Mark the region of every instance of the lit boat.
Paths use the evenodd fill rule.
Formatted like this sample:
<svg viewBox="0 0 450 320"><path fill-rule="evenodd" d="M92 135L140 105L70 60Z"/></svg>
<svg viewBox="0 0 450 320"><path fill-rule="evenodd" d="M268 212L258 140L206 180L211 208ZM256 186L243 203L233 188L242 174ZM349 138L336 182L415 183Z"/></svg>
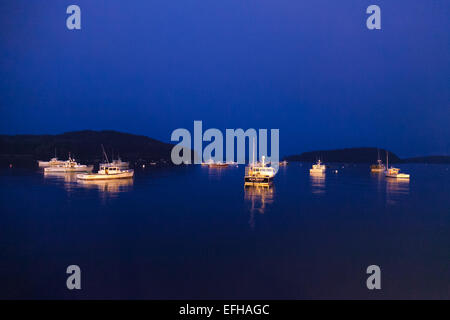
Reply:
<svg viewBox="0 0 450 320"><path fill-rule="evenodd" d="M209 164L209 167L216 168L228 167L230 165L227 163L219 162L216 162Z"/></svg>
<svg viewBox="0 0 450 320"><path fill-rule="evenodd" d="M44 168L44 173L57 172L67 173L70 172L88 172L93 170L93 165L83 165L78 163L73 159L69 156L69 158L66 162L65 160L62 165L60 165L49 167Z"/></svg>
<svg viewBox="0 0 450 320"><path fill-rule="evenodd" d="M279 161L279 166L287 166L288 162L285 160L280 162Z"/></svg>
<svg viewBox="0 0 450 320"><path fill-rule="evenodd" d="M401 173L399 168L395 168L393 167L389 168L388 161L388 153L387 156L387 166L386 164L387 169L385 172L385 176L389 178L404 179L410 179L410 175L409 174Z"/></svg>
<svg viewBox="0 0 450 320"><path fill-rule="evenodd" d="M65 161L60 160L59 161L57 157L53 158L49 161L44 161L38 160L38 166L43 168L47 167L51 167L63 165Z"/></svg>
<svg viewBox="0 0 450 320"><path fill-rule="evenodd" d="M272 185L274 177L276 173L275 169L272 167L266 167L265 161L265 157L263 155L261 163L253 163L246 167L245 169L244 186L259 186L268 187Z"/></svg>
<svg viewBox="0 0 450 320"><path fill-rule="evenodd" d="M228 167L229 165L229 163L219 162L221 161L215 162L211 159L206 162L202 162L201 165L206 166L208 166L214 168Z"/></svg>
<svg viewBox="0 0 450 320"><path fill-rule="evenodd" d="M382 162L380 158L379 151L378 152L378 157L377 164L375 164L371 165L371 172L384 172L386 169L386 167Z"/></svg>
<svg viewBox="0 0 450 320"><path fill-rule="evenodd" d="M209 166L209 165L214 163L215 162L211 159L205 162L202 162L201 165L204 166Z"/></svg>
<svg viewBox="0 0 450 320"><path fill-rule="evenodd" d="M132 178L134 175L134 169L123 169L119 167L113 166L110 164L100 166L100 170L96 173L88 174L78 174L76 179L85 180L102 180L119 179Z"/></svg>
<svg viewBox="0 0 450 320"><path fill-rule="evenodd" d="M385 166L380 159L378 159L376 164L371 165L371 172L382 172L386 171L386 167Z"/></svg>
<svg viewBox="0 0 450 320"><path fill-rule="evenodd" d="M397 168L389 168L389 169L385 171L385 176L389 178L404 179L410 179L410 175L408 174L398 172L401 170Z"/></svg>
<svg viewBox="0 0 450 320"><path fill-rule="evenodd" d="M310 170L310 174L320 173L324 173L326 169L326 166L320 162L322 161L320 160L318 160L316 164L313 164L312 168Z"/></svg>

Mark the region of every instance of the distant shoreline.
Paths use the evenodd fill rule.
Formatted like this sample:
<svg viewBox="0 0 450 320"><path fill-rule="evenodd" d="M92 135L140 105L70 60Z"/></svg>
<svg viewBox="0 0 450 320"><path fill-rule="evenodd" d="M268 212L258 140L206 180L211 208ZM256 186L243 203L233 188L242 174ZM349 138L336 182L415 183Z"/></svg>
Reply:
<svg viewBox="0 0 450 320"><path fill-rule="evenodd" d="M108 157L115 158L119 157L137 166L149 163L166 166L173 165L171 161L171 152L174 144L162 142L145 136L108 130L102 131L85 130L53 135L0 135L0 165L34 166L37 160L48 160L56 155L59 159L67 159L69 153L77 160L84 163L97 164L104 161L101 145L105 148ZM386 153L389 153L389 163L416 163L439 164L450 164L450 156L429 156L401 158L391 151L374 147L357 147L340 149L311 151L285 157L281 159L290 162L314 162L319 159L326 163L342 163L346 164L357 163L376 163L378 158L386 163Z"/></svg>
<svg viewBox="0 0 450 320"><path fill-rule="evenodd" d="M314 162L319 159L327 163L376 163L378 159L382 160L384 164L386 161L386 154L388 153L390 163L419 163L450 164L450 156L427 156L407 158L401 158L392 152L388 150L372 147L357 147L355 148L351 148L328 150L322 150L305 152L297 155L291 155L283 158L283 160L294 162Z"/></svg>

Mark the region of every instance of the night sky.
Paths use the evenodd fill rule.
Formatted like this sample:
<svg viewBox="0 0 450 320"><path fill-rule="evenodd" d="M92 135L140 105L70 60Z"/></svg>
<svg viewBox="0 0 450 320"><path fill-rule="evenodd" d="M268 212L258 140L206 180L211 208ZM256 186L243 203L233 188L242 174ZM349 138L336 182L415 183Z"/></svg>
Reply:
<svg viewBox="0 0 450 320"><path fill-rule="evenodd" d="M203 128L280 128L280 155L320 149L365 146L388 148L400 156L450 154L450 0L398 0L288 0L132 0L72 0L68 1L4 0L0 2L0 134L57 133L87 129L110 129L144 135L170 142L171 131L180 127L193 130L193 120L203 120ZM66 7L74 3L81 7L82 30L72 32L66 28ZM382 29L371 31L366 28L366 9L371 3L381 6Z"/></svg>

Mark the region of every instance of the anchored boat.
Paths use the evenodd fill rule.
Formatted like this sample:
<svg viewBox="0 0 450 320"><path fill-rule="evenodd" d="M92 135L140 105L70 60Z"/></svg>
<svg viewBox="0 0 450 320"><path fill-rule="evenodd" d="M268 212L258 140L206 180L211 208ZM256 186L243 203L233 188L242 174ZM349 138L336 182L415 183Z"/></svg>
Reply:
<svg viewBox="0 0 450 320"><path fill-rule="evenodd" d="M78 174L76 179L85 180L104 180L117 179L132 178L134 175L134 169L124 169L116 167L109 164L107 165L100 166L100 170L96 173L88 174Z"/></svg>
<svg viewBox="0 0 450 320"><path fill-rule="evenodd" d="M206 162L202 162L201 165L204 166L208 166L213 168L217 168L228 167L229 165L229 163L223 162L219 162L221 161L216 162L213 160L211 159Z"/></svg>
<svg viewBox="0 0 450 320"><path fill-rule="evenodd" d="M104 149L103 145L101 145L106 161L106 163L101 164L97 173L89 174L78 174L77 179L88 181L89 180L106 180L130 178L134 176L134 169L125 169L122 167L115 165L114 166L114 162L109 162L107 155Z"/></svg>
<svg viewBox="0 0 450 320"><path fill-rule="evenodd" d="M314 163L312 167L310 170L310 174L324 173L326 169L326 167L323 163L322 165L320 158L315 165Z"/></svg>
<svg viewBox="0 0 450 320"><path fill-rule="evenodd" d="M378 159L376 164L371 165L371 172L382 172L386 170L386 168L385 166L380 159Z"/></svg>
<svg viewBox="0 0 450 320"><path fill-rule="evenodd" d="M378 155L377 164L375 164L371 165L371 172L384 172L386 169L386 167L382 162L380 158L379 149L378 151Z"/></svg>
<svg viewBox="0 0 450 320"><path fill-rule="evenodd" d="M409 174L401 173L399 168L395 168L393 167L389 168L388 161L388 152L386 156L387 158L387 162L386 166L387 170L385 172L385 176L389 178L401 179L405 179L406 180L410 179L410 175Z"/></svg>
<svg viewBox="0 0 450 320"><path fill-rule="evenodd" d="M245 169L244 186L255 186L270 187L273 183L273 179L276 173L275 169L272 167L266 167L265 161L265 157L263 155L261 163L253 163L246 167Z"/></svg>

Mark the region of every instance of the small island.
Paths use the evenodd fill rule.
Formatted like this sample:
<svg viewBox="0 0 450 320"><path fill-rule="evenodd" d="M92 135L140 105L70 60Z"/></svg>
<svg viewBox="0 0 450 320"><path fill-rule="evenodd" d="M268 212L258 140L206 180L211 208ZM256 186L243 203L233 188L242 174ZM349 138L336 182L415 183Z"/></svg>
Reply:
<svg viewBox="0 0 450 320"><path fill-rule="evenodd" d="M386 160L386 154L388 153L390 163L450 163L450 156L428 156L402 159L392 152L384 149L373 147L359 147L357 148L349 148L330 150L322 150L305 152L297 155L292 155L288 156L283 159L289 162L314 162L320 159L325 162L330 163L334 162L341 163L375 163L379 157L384 163Z"/></svg>

